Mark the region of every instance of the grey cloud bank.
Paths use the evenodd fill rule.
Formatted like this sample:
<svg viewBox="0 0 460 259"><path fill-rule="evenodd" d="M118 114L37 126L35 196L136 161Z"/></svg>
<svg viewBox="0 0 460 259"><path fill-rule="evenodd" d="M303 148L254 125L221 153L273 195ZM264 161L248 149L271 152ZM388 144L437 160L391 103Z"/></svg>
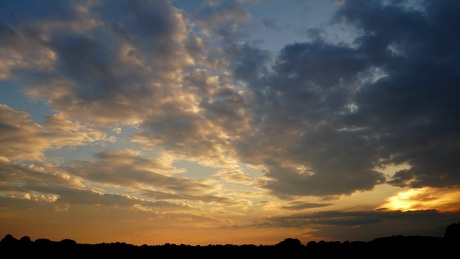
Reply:
<svg viewBox="0 0 460 259"><path fill-rule="evenodd" d="M125 125L140 124L142 140L187 157L226 156L265 168L269 180L263 186L279 197L287 196L351 194L356 191L369 190L387 180L375 167L396 164L409 164L410 168L398 172L386 182L398 186L427 187L445 187L458 185L459 149L459 98L458 44L460 39L456 31L458 3L448 2L417 2L419 9L371 1L345 1L331 21L345 23L361 31L353 46L329 42L319 36L310 42L301 42L288 45L274 57L263 50L235 40L242 37L231 33L213 50L213 37L199 34L199 30L213 30L227 20L244 24L249 19L245 9L234 4L218 6L215 10L203 9L193 17L199 21L193 31L188 32L183 14L166 2L147 3L142 1L106 3L81 3L77 6L55 5L45 1L51 9L63 8L68 15L49 15L47 8L39 8L24 19L14 12L21 4L5 3L8 14L1 19L2 55L13 55L19 61L4 64L2 73L16 79L32 97L45 98L56 111L95 123ZM208 44L207 50L189 47L195 36L201 37L200 44ZM215 66L211 51L225 51L219 66ZM209 76L215 76L212 67L229 72L209 83ZM32 47L44 52L39 58L31 51ZM203 59L191 59L199 55L209 56ZM230 85L236 80L245 86ZM205 83L198 78L200 74L205 75Z"/></svg>

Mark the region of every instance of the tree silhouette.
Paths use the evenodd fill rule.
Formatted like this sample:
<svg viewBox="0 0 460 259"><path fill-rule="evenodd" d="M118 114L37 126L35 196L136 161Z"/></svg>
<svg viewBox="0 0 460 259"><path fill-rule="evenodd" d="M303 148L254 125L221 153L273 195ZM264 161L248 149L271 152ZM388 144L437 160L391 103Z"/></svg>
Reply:
<svg viewBox="0 0 460 259"><path fill-rule="evenodd" d="M59 241L54 241L44 238L40 238L33 241L27 235L18 240L9 233L0 241L0 256L7 258L30 258L42 255L64 258L69 256L82 257L100 257L161 258L171 258L182 256L205 258L214 258L218 257L222 259L228 258L249 257L317 258L339 257L368 258L370 254L379 253L380 256L389 257L393 256L396 250L400 256L411 258L425 257L428 253L436 253L438 258L450 258L452 254L456 252L460 239L460 223L453 223L446 227L444 237L418 236L409 236L397 235L382 237L369 241L347 241L343 242L335 241L311 241L304 245L298 239L287 238L275 245L213 245L203 246L179 245L167 243L163 245L147 245L137 246L122 242L90 244L82 244L70 239L63 239Z"/></svg>
<svg viewBox="0 0 460 259"><path fill-rule="evenodd" d="M446 227L445 231L444 236L446 239L459 241L460 239L460 223L453 223Z"/></svg>
<svg viewBox="0 0 460 259"><path fill-rule="evenodd" d="M292 238L287 238L277 244L278 247L294 248L298 248L303 246L300 240Z"/></svg>

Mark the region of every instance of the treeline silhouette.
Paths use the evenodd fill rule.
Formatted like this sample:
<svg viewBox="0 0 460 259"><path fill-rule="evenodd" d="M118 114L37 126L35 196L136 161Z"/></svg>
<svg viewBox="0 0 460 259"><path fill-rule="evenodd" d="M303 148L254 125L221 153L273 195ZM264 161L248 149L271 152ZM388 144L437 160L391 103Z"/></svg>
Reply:
<svg viewBox="0 0 460 259"><path fill-rule="evenodd" d="M234 245L230 244L224 245L217 245L195 246L182 244L178 245L168 243L161 245L144 245L138 246L122 242L90 244L79 243L70 239L64 239L60 241L53 241L43 238L33 241L27 236L17 239L8 233L0 242L0 258L22 258L42 256L54 256L62 258L82 258L82 256L90 256L142 258L165 258L181 256L189 256L205 258L235 258L239 256L269 257L296 258L323 258L327 256L349 256L353 258L363 258L387 256L407 256L412 258L419 256L434 256L438 258L447 258L458 253L460 245L460 223L453 223L446 227L444 237L418 236L404 236L400 235L377 238L371 241L346 241L342 242L336 241L311 241L304 245L297 239L287 238L274 245Z"/></svg>

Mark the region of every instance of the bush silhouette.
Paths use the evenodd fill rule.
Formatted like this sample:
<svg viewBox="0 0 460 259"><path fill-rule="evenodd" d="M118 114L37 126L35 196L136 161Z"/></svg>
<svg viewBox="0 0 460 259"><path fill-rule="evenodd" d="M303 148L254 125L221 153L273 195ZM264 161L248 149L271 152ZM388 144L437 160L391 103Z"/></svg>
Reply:
<svg viewBox="0 0 460 259"><path fill-rule="evenodd" d="M278 243L276 246L280 247L291 248L298 248L303 246L300 240L292 238L286 238L286 239Z"/></svg>
<svg viewBox="0 0 460 259"><path fill-rule="evenodd" d="M460 240L460 223L453 223L446 227L446 229L444 235L445 238L451 240Z"/></svg>

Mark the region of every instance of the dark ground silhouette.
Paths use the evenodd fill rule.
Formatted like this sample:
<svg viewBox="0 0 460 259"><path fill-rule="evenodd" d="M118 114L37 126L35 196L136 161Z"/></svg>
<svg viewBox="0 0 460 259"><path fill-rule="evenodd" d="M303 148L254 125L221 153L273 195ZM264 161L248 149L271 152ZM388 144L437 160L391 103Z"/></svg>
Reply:
<svg viewBox="0 0 460 259"><path fill-rule="evenodd" d="M91 256L141 258L168 258L181 256L207 258L234 258L239 256L268 257L297 258L323 258L327 256L337 256L351 258L363 258L387 256L399 257L406 256L411 258L433 256L437 258L449 258L457 254L460 246L460 223L453 223L447 226L443 237L419 236L404 236L400 235L377 238L371 241L346 241L342 242L336 241L311 241L304 245L297 239L287 238L275 245L220 245L194 246L181 244L179 245L167 243L163 245L144 245L138 246L122 242L90 244L78 243L70 239L64 239L60 241L53 241L43 238L33 241L27 236L17 239L8 233L0 242L0 258L25 258L43 256L65 258L82 258L82 256Z"/></svg>

